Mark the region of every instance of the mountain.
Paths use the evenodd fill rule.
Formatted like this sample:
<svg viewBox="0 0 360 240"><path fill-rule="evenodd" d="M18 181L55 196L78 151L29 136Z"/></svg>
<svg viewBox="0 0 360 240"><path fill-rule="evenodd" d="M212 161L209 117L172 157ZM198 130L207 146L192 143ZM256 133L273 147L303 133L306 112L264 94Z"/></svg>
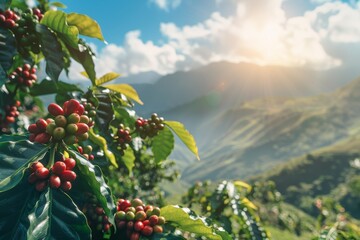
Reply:
<svg viewBox="0 0 360 240"><path fill-rule="evenodd" d="M152 84L159 80L160 77L162 76L157 73L152 71L148 71L150 72L143 72L136 74L124 77L121 77L110 83L115 84L122 83L135 84Z"/></svg>
<svg viewBox="0 0 360 240"><path fill-rule="evenodd" d="M161 77L159 80L152 84L134 84L145 105L136 109L139 113L146 114L153 112L163 112L203 98L212 94L214 98L222 98L221 107L237 105L244 101L267 97L292 97L307 96L331 91L345 84L347 79L353 79L352 75L339 70L323 71L315 71L303 68L296 68L276 66L262 66L246 63L240 63L218 62L185 72L181 71ZM211 99L211 101L216 101L216 99Z"/></svg>
<svg viewBox="0 0 360 240"><path fill-rule="evenodd" d="M215 99L211 94L184 105L163 113L165 117L183 121L194 135L199 145L201 161L196 163L189 155L184 155L184 151L181 145L172 157L178 160L180 166L183 170L182 179L189 182L197 180L236 179L249 177L273 167L277 164L313 151L320 148L331 145L355 135L359 133L360 115L360 79L357 79L335 92L315 96L298 98L278 97L265 98L244 102L236 106L232 105L224 109L220 107L213 107L210 99ZM217 104L222 104L220 99Z"/></svg>

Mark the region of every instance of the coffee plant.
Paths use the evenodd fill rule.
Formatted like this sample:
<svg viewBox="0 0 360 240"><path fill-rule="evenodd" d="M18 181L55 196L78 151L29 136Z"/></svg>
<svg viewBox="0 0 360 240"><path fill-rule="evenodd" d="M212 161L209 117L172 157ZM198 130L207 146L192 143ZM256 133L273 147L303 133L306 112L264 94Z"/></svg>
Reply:
<svg viewBox="0 0 360 240"><path fill-rule="evenodd" d="M94 54L88 44L81 37L95 38L104 41L100 26L88 16L76 13L64 13L62 3L38 0L35 6L29 6L25 0L0 0L0 159L0 239L169 239L184 239L188 235L210 239L231 239L230 235L222 228L195 214L192 210L174 205L156 207L157 202L163 203L158 185L164 180L174 180L173 172L168 172L174 165L167 160L174 147L174 133L198 158L198 151L194 139L181 123L164 119L156 114L142 118L133 109L134 104L142 104L141 99L129 84L111 84L119 75L112 72L99 77L95 73ZM80 63L84 69L83 75L89 79L91 86L85 90L62 80L62 71L67 75L72 60ZM54 95L53 103L43 102L41 96Z"/></svg>

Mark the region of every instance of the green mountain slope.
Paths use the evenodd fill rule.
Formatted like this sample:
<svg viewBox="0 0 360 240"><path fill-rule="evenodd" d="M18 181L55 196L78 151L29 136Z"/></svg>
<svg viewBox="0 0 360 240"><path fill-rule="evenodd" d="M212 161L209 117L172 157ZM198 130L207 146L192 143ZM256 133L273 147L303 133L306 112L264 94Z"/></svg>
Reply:
<svg viewBox="0 0 360 240"><path fill-rule="evenodd" d="M193 109L187 105L182 108L178 107L172 112L168 112L168 117L176 114L189 117L184 117L185 122L190 128L199 143L201 161L196 163L188 161L183 166L183 179L187 181L210 179L234 179L245 178L261 172L289 159L311 152L319 148L331 145L358 134L360 129L360 79L357 79L338 91L313 97L297 98L267 98L245 102L235 108L227 109L223 112L212 110L197 114L192 114L205 99L197 99L191 106L197 106ZM176 152L173 158L180 159L185 157Z"/></svg>

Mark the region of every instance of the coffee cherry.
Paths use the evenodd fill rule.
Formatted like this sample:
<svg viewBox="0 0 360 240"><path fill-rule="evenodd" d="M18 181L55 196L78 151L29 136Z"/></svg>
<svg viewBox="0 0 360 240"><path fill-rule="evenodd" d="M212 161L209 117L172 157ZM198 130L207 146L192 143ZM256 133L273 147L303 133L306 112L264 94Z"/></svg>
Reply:
<svg viewBox="0 0 360 240"><path fill-rule="evenodd" d="M73 123L69 124L66 126L66 133L73 135L76 134L76 133L78 129L77 125Z"/></svg>
<svg viewBox="0 0 360 240"><path fill-rule="evenodd" d="M144 236L151 236L153 232L153 228L150 226L145 226L141 232Z"/></svg>
<svg viewBox="0 0 360 240"><path fill-rule="evenodd" d="M83 123L88 124L90 121L89 117L85 115L81 115L80 118L80 123Z"/></svg>
<svg viewBox="0 0 360 240"><path fill-rule="evenodd" d="M55 117L55 122L58 127L65 127L67 123L67 118L66 120L65 116L61 115L59 115Z"/></svg>
<svg viewBox="0 0 360 240"><path fill-rule="evenodd" d="M44 168L43 164L40 162L34 162L31 166L31 171L34 172L38 169L40 168Z"/></svg>
<svg viewBox="0 0 360 240"><path fill-rule="evenodd" d="M135 220L137 220L141 221L145 220L147 216L145 212L144 211L141 211L137 212L135 216Z"/></svg>
<svg viewBox="0 0 360 240"><path fill-rule="evenodd" d="M143 225L142 221L136 221L134 225L134 230L140 232L144 227L144 223Z"/></svg>
<svg viewBox="0 0 360 240"><path fill-rule="evenodd" d="M40 131L37 126L36 124L31 124L30 126L29 124L28 131L31 133L35 133L36 134L40 132Z"/></svg>
<svg viewBox="0 0 360 240"><path fill-rule="evenodd" d="M78 138L77 140L76 136L72 135L68 136L67 135L64 139L65 144L70 145L72 145L78 142Z"/></svg>
<svg viewBox="0 0 360 240"><path fill-rule="evenodd" d="M75 166L76 165L76 161L72 158L66 158L64 161L64 162L66 166L67 171L68 170L72 170Z"/></svg>
<svg viewBox="0 0 360 240"><path fill-rule="evenodd" d="M127 214L123 211L118 211L115 216L115 218L118 222L119 221L125 220L125 215Z"/></svg>
<svg viewBox="0 0 360 240"><path fill-rule="evenodd" d="M88 133L84 133L80 135L77 135L78 141L83 142L81 141L85 141L89 138L89 134Z"/></svg>
<svg viewBox="0 0 360 240"><path fill-rule="evenodd" d="M141 199L137 198L133 199L131 202L131 206L135 207L139 206L143 206L143 203Z"/></svg>
<svg viewBox="0 0 360 240"><path fill-rule="evenodd" d="M48 178L49 174L49 170L47 168L43 167L44 168L39 168L35 171L35 175L40 179L44 179Z"/></svg>
<svg viewBox="0 0 360 240"><path fill-rule="evenodd" d="M156 207L154 207L152 211L152 214L158 216L160 216L160 208Z"/></svg>
<svg viewBox="0 0 360 240"><path fill-rule="evenodd" d="M80 102L74 99L73 99L69 100L69 101L67 105L67 112L64 114L69 115L72 113L75 113L77 111L81 104L80 103Z"/></svg>
<svg viewBox="0 0 360 240"><path fill-rule="evenodd" d="M136 212L144 211L144 207L142 206L138 206L134 209L136 209ZM145 214L146 216L146 213Z"/></svg>
<svg viewBox="0 0 360 240"><path fill-rule="evenodd" d="M48 112L55 117L59 115L64 115L64 111L59 105L55 103L50 103L52 104L49 104L48 108Z"/></svg>
<svg viewBox="0 0 360 240"><path fill-rule="evenodd" d="M65 181L61 183L61 189L65 191L69 191L72 187L72 186L71 182L67 181Z"/></svg>
<svg viewBox="0 0 360 240"><path fill-rule="evenodd" d="M131 202L129 200L126 200L122 201L119 205L119 206L121 210L125 210L127 208L131 206Z"/></svg>
<svg viewBox="0 0 360 240"><path fill-rule="evenodd" d="M50 182L50 187L57 189L58 188L61 186L61 182L60 178L56 175L51 175L50 177L49 184Z"/></svg>
<svg viewBox="0 0 360 240"><path fill-rule="evenodd" d="M76 135L81 135L88 132L89 130L89 128L87 124L83 123L78 123L76 124L78 128L78 129L76 133Z"/></svg>
<svg viewBox="0 0 360 240"><path fill-rule="evenodd" d="M95 210L95 211L98 215L102 215L104 213L104 209L100 207L97 207Z"/></svg>
<svg viewBox="0 0 360 240"><path fill-rule="evenodd" d="M39 119L36 123L37 128L39 131L40 132L44 132L46 131L47 123L44 119Z"/></svg>
<svg viewBox="0 0 360 240"><path fill-rule="evenodd" d="M139 240L140 238L140 234L136 232L133 232L131 235L130 240Z"/></svg>
<svg viewBox="0 0 360 240"><path fill-rule="evenodd" d="M75 180L76 178L76 173L70 170L66 170L60 175L62 176L60 176L62 180L66 181L70 181L70 182Z"/></svg>
<svg viewBox="0 0 360 240"><path fill-rule="evenodd" d="M107 230L108 232L111 226L109 223L107 223L103 225L103 231L107 232Z"/></svg>
<svg viewBox="0 0 360 240"><path fill-rule="evenodd" d="M125 217L127 221L129 221L134 220L135 216L134 212L128 211L130 212L126 212L126 216Z"/></svg>
<svg viewBox="0 0 360 240"><path fill-rule="evenodd" d="M34 142L36 142L40 143L45 144L49 142L51 138L51 135L50 135L46 133L41 133L37 135L36 136L34 140Z"/></svg>
<svg viewBox="0 0 360 240"><path fill-rule="evenodd" d="M164 217L160 216L159 218L158 216L158 224L160 225L164 225L166 221Z"/></svg>
<svg viewBox="0 0 360 240"><path fill-rule="evenodd" d="M46 181L40 181L36 183L35 186L36 190L40 192L44 191L48 184L48 182Z"/></svg>
<svg viewBox="0 0 360 240"><path fill-rule="evenodd" d="M53 135L53 133L56 127L57 127L55 123L50 123L47 125L46 132L47 133L51 135Z"/></svg>
<svg viewBox="0 0 360 240"><path fill-rule="evenodd" d="M60 127L56 127L53 131L53 133L52 133L55 140L62 140L64 138L66 134L64 128Z"/></svg>
<svg viewBox="0 0 360 240"><path fill-rule="evenodd" d="M163 232L163 228L161 226L157 225L156 225L154 226L153 227L153 231L156 233L162 233Z"/></svg>
<svg viewBox="0 0 360 240"><path fill-rule="evenodd" d="M125 229L127 224L127 222L125 221L121 221L119 222L118 222L116 226L117 226L118 229Z"/></svg>
<svg viewBox="0 0 360 240"><path fill-rule="evenodd" d="M33 183L35 183L38 179L38 178L35 174L34 172L30 174L28 178L28 182L32 184Z"/></svg>
<svg viewBox="0 0 360 240"><path fill-rule="evenodd" d="M80 122L80 118L79 114L75 113L70 114L67 118L68 125L70 123L71 125L71 123L75 124Z"/></svg>
<svg viewBox="0 0 360 240"><path fill-rule="evenodd" d="M158 223L158 216L154 215L153 215L149 217L149 221L151 226L157 225Z"/></svg>
<svg viewBox="0 0 360 240"><path fill-rule="evenodd" d="M60 161L57 162L56 161L52 168L52 172L58 175L62 175L64 171L65 171L67 167L65 163Z"/></svg>

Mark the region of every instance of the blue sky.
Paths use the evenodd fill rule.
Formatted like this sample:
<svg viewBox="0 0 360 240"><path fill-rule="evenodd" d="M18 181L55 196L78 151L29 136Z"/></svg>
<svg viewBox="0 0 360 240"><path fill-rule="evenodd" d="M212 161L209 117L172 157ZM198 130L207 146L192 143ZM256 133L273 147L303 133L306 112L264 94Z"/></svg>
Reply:
<svg viewBox="0 0 360 240"><path fill-rule="evenodd" d="M132 75L149 71L154 71L162 75L181 70L188 70L217 61L244 62L249 62L261 65L281 65L293 67L305 67L321 71L352 66L359 60L357 56L360 49L360 4L354 0L343 1L337 0L141 0L108 0L104 1L74 0L63 1L68 7L65 11L87 14L99 22L108 45L96 40L92 41L97 53L97 60L98 72L104 73L111 71L119 72L125 75ZM73 65L73 71L80 71L79 66Z"/></svg>

